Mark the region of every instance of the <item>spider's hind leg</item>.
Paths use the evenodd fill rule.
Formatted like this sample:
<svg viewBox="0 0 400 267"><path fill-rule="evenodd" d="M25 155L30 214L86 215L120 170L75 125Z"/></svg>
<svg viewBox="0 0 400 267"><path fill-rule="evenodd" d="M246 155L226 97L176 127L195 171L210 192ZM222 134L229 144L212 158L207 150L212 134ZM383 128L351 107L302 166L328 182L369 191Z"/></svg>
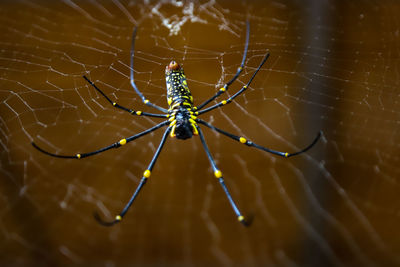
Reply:
<svg viewBox="0 0 400 267"><path fill-rule="evenodd" d="M93 213L95 218L101 225L106 226L111 226L121 221L131 206L148 179L151 175L151 172L165 143L169 133L171 129L169 126L164 133L164 134L156 151L147 169L144 171L143 176L140 182L135 191L128 202L125 206L123 210L116 216L114 220L109 222L105 221L101 218L97 212Z"/></svg>
<svg viewBox="0 0 400 267"><path fill-rule="evenodd" d="M238 136L225 131L214 126L200 119L195 120L199 123L204 125L211 129L228 137L234 140L246 145L250 147L253 147L266 152L286 158L298 155L303 153L307 151L313 147L317 142L320 138L322 134L322 131L318 132L317 136L314 139L309 145L302 149L291 153L278 151L256 144L242 136Z"/></svg>
<svg viewBox="0 0 400 267"><path fill-rule="evenodd" d="M238 208L231 195L226 185L225 184L222 173L217 167L215 162L209 150L207 145L203 134L199 126L197 126L197 128L202 144L210 162L214 172L214 176L217 178L225 193L237 217L238 221L242 223L244 226L248 226L251 224L252 220L244 217Z"/></svg>

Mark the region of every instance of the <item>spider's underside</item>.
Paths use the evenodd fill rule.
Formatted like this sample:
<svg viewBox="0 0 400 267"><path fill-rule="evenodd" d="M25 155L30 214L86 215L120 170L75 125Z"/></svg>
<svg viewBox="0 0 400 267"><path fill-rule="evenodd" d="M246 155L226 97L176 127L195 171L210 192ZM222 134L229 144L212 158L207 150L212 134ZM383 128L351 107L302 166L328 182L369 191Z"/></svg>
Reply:
<svg viewBox="0 0 400 267"><path fill-rule="evenodd" d="M159 145L138 186L129 201L121 212L110 222L103 221L96 212L94 217L103 225L110 226L120 222L132 204L150 176L157 159L168 136L179 139L186 139L190 138L194 135L199 137L212 167L215 176L220 183L239 221L246 226L250 225L250 220L245 218L240 211L232 198L224 181L222 173L217 167L215 162L209 150L199 124L203 125L230 138L248 146L253 147L283 157L289 157L303 153L313 147L320 137L322 132L319 132L313 142L303 149L293 153L282 152L274 150L258 145L243 137L232 134L216 127L198 118L198 116L202 114L230 103L247 89L258 72L269 57L268 51L263 59L247 83L238 91L228 98L207 108L203 108L212 101L228 90L229 86L237 79L243 69L248 49L250 28L248 21L246 24L246 41L242 60L241 64L233 78L218 90L216 94L198 106L193 106L193 98L187 84L186 78L182 67L176 61L172 61L165 67L166 79L168 110L152 103L140 92L134 81L133 68L136 27L133 32L131 48L131 65L130 80L133 88L145 104L156 109L163 113L150 113L134 110L124 107L113 101L107 96L90 80L85 76L82 77L105 98L110 103L115 107L137 116L145 116L165 119L164 121L144 131L129 137L123 139L110 145L92 152L84 153L80 153L73 155L61 155L51 153L41 148L32 142L33 146L43 153L54 157L63 158L74 158L79 159L97 154L113 148L118 148L128 143L160 128L166 126L166 129Z"/></svg>

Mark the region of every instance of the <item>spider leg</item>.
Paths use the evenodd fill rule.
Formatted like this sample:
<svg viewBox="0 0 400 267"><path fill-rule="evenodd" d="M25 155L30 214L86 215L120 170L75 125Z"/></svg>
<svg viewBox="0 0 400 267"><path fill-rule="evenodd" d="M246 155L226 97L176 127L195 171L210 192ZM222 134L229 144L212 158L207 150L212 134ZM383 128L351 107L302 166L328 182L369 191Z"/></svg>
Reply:
<svg viewBox="0 0 400 267"><path fill-rule="evenodd" d="M167 138L171 128L169 126L164 133L164 134L160 143L147 169L144 171L143 176L140 182L135 191L131 197L129 201L119 215L116 216L114 220L109 222L102 220L98 213L96 211L94 214L95 219L102 225L107 226L111 226L119 222L120 222L131 206L139 193L147 181L147 179L151 176L151 172L153 168Z"/></svg>
<svg viewBox="0 0 400 267"><path fill-rule="evenodd" d="M207 145L203 134L199 126L196 126L203 146L214 172L214 176L217 178L221 185L236 215L239 222L246 226L249 226L251 221L249 220L245 220L244 216L241 213L234 201L226 185L225 184L222 173L217 167L215 162L209 150Z"/></svg>
<svg viewBox="0 0 400 267"><path fill-rule="evenodd" d="M135 111L131 109L124 107L115 102L114 102L103 92L89 79L84 75L83 78L94 88L113 106L120 109L128 112L133 115L141 116L158 117L162 118L166 118L168 116L165 114L156 114L139 111Z"/></svg>
<svg viewBox="0 0 400 267"><path fill-rule="evenodd" d="M282 152L270 149L259 145L254 143L251 141L246 139L246 138L234 135L216 127L200 119L196 119L196 123L197 122L206 126L213 130L226 136L239 142L248 146L257 148L257 149L261 150L280 156L288 158L289 157L301 154L307 151L314 146L319 139L321 135L321 131L320 131L312 142L312 143L307 146L299 151L292 153Z"/></svg>
<svg viewBox="0 0 400 267"><path fill-rule="evenodd" d="M50 156L60 158L74 158L79 159L95 155L103 152L113 148L117 148L120 147L125 144L139 138L152 132L170 123L169 121L164 121L144 131L132 136L122 139L121 140L103 148L99 149L98 150L86 153L80 153L73 155L64 155L54 154L43 149L38 146L33 142L32 143L33 147L40 151L41 152Z"/></svg>
<svg viewBox="0 0 400 267"><path fill-rule="evenodd" d="M229 86L238 78L243 69L245 61L247 55L249 40L250 27L248 21L246 21L246 38L244 50L241 64L238 68L236 73L232 79L226 83L225 83L224 87L220 88L218 92L213 96L198 106L197 105L197 110L199 110L228 90Z"/></svg>
<svg viewBox="0 0 400 267"><path fill-rule="evenodd" d="M136 92L140 97L142 99L143 103L154 108L155 108L160 111L166 113L169 111L157 105L152 103L147 99L145 97L139 90L134 81L134 72L133 68L134 60L134 50L135 40L137 29L137 27L135 27L132 36L132 41L130 55L131 59L130 64L130 82L132 86Z"/></svg>
<svg viewBox="0 0 400 267"><path fill-rule="evenodd" d="M268 58L269 57L269 53L267 52L265 56L256 70L246 85L244 86L237 92L233 95L227 99L220 102L212 106L200 111L198 111L196 115L199 115L210 111L214 109L230 103L232 102L232 100L244 92L249 86L256 75Z"/></svg>

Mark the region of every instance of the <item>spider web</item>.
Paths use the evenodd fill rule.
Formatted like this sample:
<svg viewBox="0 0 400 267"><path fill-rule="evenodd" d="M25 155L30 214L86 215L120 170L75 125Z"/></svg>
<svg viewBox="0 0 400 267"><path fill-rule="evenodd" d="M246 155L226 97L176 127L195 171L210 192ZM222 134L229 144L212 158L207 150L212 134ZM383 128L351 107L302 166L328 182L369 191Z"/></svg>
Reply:
<svg viewBox="0 0 400 267"><path fill-rule="evenodd" d="M238 265L319 266L334 265L379 266L400 264L400 237L396 231L399 224L399 54L399 4L393 1L358 1L356 5L337 1L309 1L306 6L296 1L247 2L213 1L188 2L172 1L26 1L1 2L0 151L1 155L0 228L1 264L83 265L92 264L110 265ZM81 77L86 75L119 104L138 110L155 112L142 103L129 84L129 51L133 27L138 25L134 72L138 88L154 103L166 107L164 68L173 58L183 65L196 105L205 100L234 75L240 63L244 44L246 19L250 22L250 46L243 73L229 89L230 96L246 83L267 51L272 54L248 90L233 103L200 117L216 126L270 148L290 152L303 148L312 141L319 130L324 131L321 140L305 154L287 160L246 147L203 127L207 142L233 196L243 213L255 215L253 225L247 229L237 222L226 197L215 179L198 137L184 141L168 139L150 179L122 223L110 228L99 226L91 214L97 209L106 219L112 219L128 201L161 140L162 129L121 148L80 160L68 160L53 158L40 153L31 146L32 141L53 153L70 154L92 151L154 126L161 120L133 116L115 109Z"/></svg>

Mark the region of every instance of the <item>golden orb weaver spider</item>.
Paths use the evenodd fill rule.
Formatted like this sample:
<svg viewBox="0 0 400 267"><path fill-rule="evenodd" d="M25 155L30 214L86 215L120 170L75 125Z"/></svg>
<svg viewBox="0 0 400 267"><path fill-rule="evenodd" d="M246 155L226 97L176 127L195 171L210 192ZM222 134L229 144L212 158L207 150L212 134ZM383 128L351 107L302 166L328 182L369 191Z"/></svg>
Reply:
<svg viewBox="0 0 400 267"><path fill-rule="evenodd" d="M67 159L71 158L80 159L98 154L113 148L118 148L132 141L148 134L164 126L168 126L150 163L144 172L142 178L130 199L121 212L116 216L114 220L109 222L103 221L97 213L94 214L96 220L101 224L106 226L110 226L120 222L127 212L150 176L152 170L168 136L179 139L185 139L190 138L194 135L198 135L213 170L215 176L221 185L238 219L243 225L248 226L251 222L243 216L230 194L229 190L225 184L222 173L218 168L209 150L199 124L201 124L213 130L245 145L283 157L291 157L305 152L315 145L322 133L319 132L313 142L303 149L293 153L282 152L274 150L258 145L243 137L232 134L216 127L198 118L198 116L205 113L228 104L247 89L258 72L269 57L268 51L263 59L247 83L238 91L227 99L222 101L207 108L203 108L212 101L228 90L229 86L238 78L243 69L248 49L250 29L249 22L246 22L246 40L242 59L241 63L232 79L227 82L223 87L218 90L216 94L196 107L193 103L193 98L187 84L186 78L182 67L176 61L172 61L165 67L167 94L168 110L150 102L139 90L134 81L134 73L133 69L134 57L134 47L137 28L134 29L132 39L130 55L130 82L133 88L145 104L162 112L163 114L148 113L127 108L113 101L90 80L85 76L82 77L109 102L114 107L125 111L137 116L144 116L160 118L165 118L166 120L144 131L121 140L110 145L94 151L86 153L80 153L73 155L61 155L51 153L41 148L32 141L32 145L41 152L50 156Z"/></svg>

